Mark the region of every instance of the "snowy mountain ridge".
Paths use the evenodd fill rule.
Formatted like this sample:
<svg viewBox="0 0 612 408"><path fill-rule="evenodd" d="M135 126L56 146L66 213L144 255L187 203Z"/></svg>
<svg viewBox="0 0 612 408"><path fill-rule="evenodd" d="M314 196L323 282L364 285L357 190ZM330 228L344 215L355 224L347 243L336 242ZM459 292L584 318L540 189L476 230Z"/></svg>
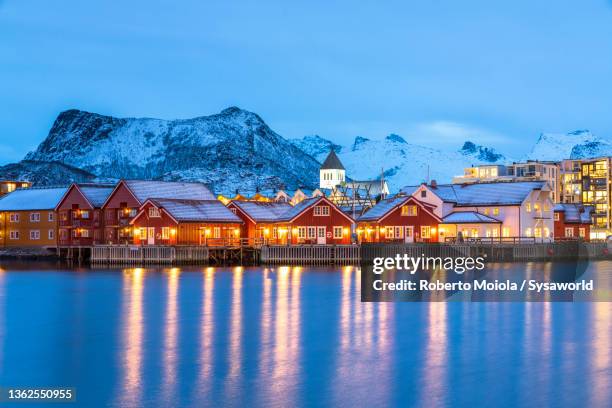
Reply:
<svg viewBox="0 0 612 408"><path fill-rule="evenodd" d="M588 130L577 130L566 134L552 133L542 133L531 151L524 159L547 161L557 161L565 159L580 159L612 155L612 143L607 139L595 135Z"/></svg>

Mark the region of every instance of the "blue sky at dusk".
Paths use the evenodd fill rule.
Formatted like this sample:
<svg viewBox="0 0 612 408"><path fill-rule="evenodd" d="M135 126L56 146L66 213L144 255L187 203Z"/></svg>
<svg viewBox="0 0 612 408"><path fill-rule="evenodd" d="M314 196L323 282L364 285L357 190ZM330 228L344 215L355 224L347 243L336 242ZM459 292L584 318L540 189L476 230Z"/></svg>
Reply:
<svg viewBox="0 0 612 408"><path fill-rule="evenodd" d="M345 144L358 135L379 139L392 132L404 136L409 142L438 147L459 148L467 138L516 157L528 151L540 132L563 132L586 128L601 136L612 136L612 0L565 0L494 2L483 0L450 1L195 1L65 1L0 0L0 163L16 161L43 140L59 110L74 108L123 117L187 118L215 113L232 104L259 113L275 131L288 138L315 133Z"/></svg>

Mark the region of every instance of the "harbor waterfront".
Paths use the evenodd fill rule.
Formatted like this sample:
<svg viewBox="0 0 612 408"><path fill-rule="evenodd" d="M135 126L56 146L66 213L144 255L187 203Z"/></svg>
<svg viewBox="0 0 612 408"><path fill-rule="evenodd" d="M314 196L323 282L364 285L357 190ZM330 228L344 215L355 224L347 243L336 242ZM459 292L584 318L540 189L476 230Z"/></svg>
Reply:
<svg viewBox="0 0 612 408"><path fill-rule="evenodd" d="M609 302L465 302L365 303L360 300L361 273L353 266L295 267L114 267L70 268L57 263L4 261L0 263L0 386L5 387L74 387L78 406L132 407L137 406L465 406L574 406L607 407L612 397L612 309ZM488 271L508 273L555 268L557 263L487 263ZM583 276L612 276L610 261L590 260Z"/></svg>

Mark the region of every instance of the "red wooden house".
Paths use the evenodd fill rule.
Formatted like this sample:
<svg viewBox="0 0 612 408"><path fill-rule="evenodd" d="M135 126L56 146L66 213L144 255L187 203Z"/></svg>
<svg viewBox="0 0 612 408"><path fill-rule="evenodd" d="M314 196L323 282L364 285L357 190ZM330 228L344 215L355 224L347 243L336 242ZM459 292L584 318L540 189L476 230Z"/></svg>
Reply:
<svg viewBox="0 0 612 408"><path fill-rule="evenodd" d="M55 210L58 216L58 245L63 246L86 246L103 243L104 219L101 208L103 204L114 189L114 185L102 184L78 184L74 183L68 189L58 204Z"/></svg>
<svg viewBox="0 0 612 408"><path fill-rule="evenodd" d="M244 222L218 200L192 200L153 198L145 201L138 213L130 222L134 230L134 243L138 245L228 245L232 243L238 244L240 236L240 228Z"/></svg>
<svg viewBox="0 0 612 408"><path fill-rule="evenodd" d="M290 210L292 206L285 202L270 202L248 201L231 201L226 207L239 217L243 222L241 229L241 237L248 238L251 240L267 238L271 239L278 237L278 228L287 228L278 225L278 220L282 214Z"/></svg>
<svg viewBox="0 0 612 408"><path fill-rule="evenodd" d="M585 206L581 204L573 204L565 203L555 205L554 210L554 240L582 239L586 241L590 241L590 230L592 222L592 216L593 206Z"/></svg>
<svg viewBox="0 0 612 408"><path fill-rule="evenodd" d="M249 236L266 239L269 243L286 244L351 244L351 228L354 223L353 219L341 211L338 207L325 197L316 197L314 198L306 199L294 206L280 203L267 203L259 204L255 203L235 202L231 203L227 206L236 210L236 214L246 221ZM275 204L279 207L273 207L269 204Z"/></svg>
<svg viewBox="0 0 612 408"><path fill-rule="evenodd" d="M422 202L411 196L397 196L389 199L382 200L364 214L358 218L357 234L360 242L437 242L439 224L441 220L433 211L433 206Z"/></svg>
<svg viewBox="0 0 612 408"><path fill-rule="evenodd" d="M134 180L122 180L117 185L103 205L104 217L104 241L109 244L124 243L132 243L134 239L134 232L130 225L131 220L137 215L140 208L148 198L162 198L196 200L215 200L214 196L204 184L198 183L154 181Z"/></svg>

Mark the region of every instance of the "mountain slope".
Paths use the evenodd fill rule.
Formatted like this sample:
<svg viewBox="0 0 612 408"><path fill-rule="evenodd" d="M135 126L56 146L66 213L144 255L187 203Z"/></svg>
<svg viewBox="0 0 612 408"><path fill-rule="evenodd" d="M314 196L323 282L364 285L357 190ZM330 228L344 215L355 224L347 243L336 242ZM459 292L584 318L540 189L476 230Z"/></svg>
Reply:
<svg viewBox="0 0 612 408"><path fill-rule="evenodd" d="M574 159L587 158L612 155L612 144L610 141L594 135L589 130L578 130L564 134L542 133L531 151L526 158L533 160L549 160L556 161L570 158Z"/></svg>
<svg viewBox="0 0 612 408"><path fill-rule="evenodd" d="M491 149L469 143L468 147L458 151L445 151L409 143L402 137L396 134L390 134L383 140L371 140L358 135L352 144L335 150L346 169L348 177L358 180L378 178L383 174L393 192L406 185L421 183L427 179L435 179L441 182L450 182L453 176L463 174L463 168L473 164L498 162L505 160L504 156ZM320 161L324 160L329 150L322 151L319 147L327 144L319 140L316 146L305 143L299 143L306 151ZM327 141L328 146L332 141Z"/></svg>
<svg viewBox="0 0 612 408"><path fill-rule="evenodd" d="M72 182L89 182L97 180L96 176L83 170L58 162L45 162L25 160L18 163L10 164L0 167L0 174L3 179L29 181L37 185L66 185Z"/></svg>
<svg viewBox="0 0 612 408"><path fill-rule="evenodd" d="M285 184L290 187L306 186L311 187L318 185L318 163L311 157L270 129L258 115L232 106L218 114L183 120L137 119L131 118L123 119L75 110L63 111L55 121L47 137L34 152L29 153L24 160L31 161L53 161L79 168L103 178L135 178L185 180L197 180L211 184L216 191L229 192L237 188L248 193L258 188L273 188Z"/></svg>

